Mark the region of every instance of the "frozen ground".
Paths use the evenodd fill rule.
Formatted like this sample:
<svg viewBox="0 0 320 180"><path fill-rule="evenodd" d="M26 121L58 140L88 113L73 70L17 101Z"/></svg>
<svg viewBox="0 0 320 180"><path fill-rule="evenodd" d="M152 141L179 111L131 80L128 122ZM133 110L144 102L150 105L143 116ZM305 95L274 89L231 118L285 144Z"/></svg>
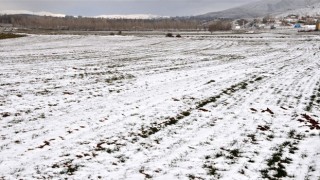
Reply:
<svg viewBox="0 0 320 180"><path fill-rule="evenodd" d="M39 36L33 35L23 38L0 41L0 179L146 179L278 179L310 179L318 180L320 176L320 40L320 36L296 36L264 34L256 35L247 35L177 38L152 37L54 36Z"/></svg>

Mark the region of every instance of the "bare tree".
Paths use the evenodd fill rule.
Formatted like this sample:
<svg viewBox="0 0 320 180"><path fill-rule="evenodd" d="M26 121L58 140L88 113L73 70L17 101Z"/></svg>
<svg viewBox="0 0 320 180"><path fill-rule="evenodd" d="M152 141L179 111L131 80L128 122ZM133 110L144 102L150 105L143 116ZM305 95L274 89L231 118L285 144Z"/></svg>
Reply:
<svg viewBox="0 0 320 180"><path fill-rule="evenodd" d="M209 25L208 29L212 34L215 31L228 31L232 29L232 23L229 21L219 20L221 21L215 21Z"/></svg>

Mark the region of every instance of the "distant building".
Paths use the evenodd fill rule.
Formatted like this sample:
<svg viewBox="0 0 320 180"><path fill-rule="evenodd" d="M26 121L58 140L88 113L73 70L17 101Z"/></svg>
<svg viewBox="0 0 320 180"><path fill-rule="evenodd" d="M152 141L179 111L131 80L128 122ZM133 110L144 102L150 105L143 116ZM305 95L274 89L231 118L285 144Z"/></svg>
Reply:
<svg viewBox="0 0 320 180"><path fill-rule="evenodd" d="M237 25L233 28L236 30L240 30L241 28L241 26Z"/></svg>
<svg viewBox="0 0 320 180"><path fill-rule="evenodd" d="M301 24L298 23L294 25L294 28L301 28Z"/></svg>
<svg viewBox="0 0 320 180"><path fill-rule="evenodd" d="M316 25L305 25L304 28L306 31L312 31L316 30Z"/></svg>
<svg viewBox="0 0 320 180"><path fill-rule="evenodd" d="M285 18L295 19L299 19L299 16L297 15L292 14L290 15L289 15Z"/></svg>
<svg viewBox="0 0 320 180"><path fill-rule="evenodd" d="M284 20L285 21L289 23L293 23L291 24L296 23L299 21L299 16L297 15L289 15L285 17Z"/></svg>

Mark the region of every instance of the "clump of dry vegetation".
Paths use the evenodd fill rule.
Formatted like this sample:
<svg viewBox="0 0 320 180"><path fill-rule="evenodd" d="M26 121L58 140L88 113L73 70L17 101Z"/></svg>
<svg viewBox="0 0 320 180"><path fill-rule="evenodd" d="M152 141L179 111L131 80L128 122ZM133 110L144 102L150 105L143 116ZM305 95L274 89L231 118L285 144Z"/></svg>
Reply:
<svg viewBox="0 0 320 180"><path fill-rule="evenodd" d="M208 28L208 29L211 33L215 31L228 31L232 29L232 23L231 21L223 20L224 21L220 20L219 21L215 21L210 24Z"/></svg>
<svg viewBox="0 0 320 180"><path fill-rule="evenodd" d="M10 33L0 33L0 39L4 39L15 38L24 37L25 35L14 34Z"/></svg>

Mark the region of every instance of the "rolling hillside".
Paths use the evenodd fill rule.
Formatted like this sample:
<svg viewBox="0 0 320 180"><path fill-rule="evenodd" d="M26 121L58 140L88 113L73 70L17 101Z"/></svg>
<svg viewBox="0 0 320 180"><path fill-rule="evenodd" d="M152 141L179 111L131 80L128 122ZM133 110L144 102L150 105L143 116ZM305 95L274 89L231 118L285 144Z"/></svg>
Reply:
<svg viewBox="0 0 320 180"><path fill-rule="evenodd" d="M251 3L238 7L229 9L222 11L216 12L212 12L202 15L201 15L197 17L204 18L229 18L233 19L242 18L252 18L261 17L265 16L269 14L277 14L286 12L291 10L304 8L312 6L317 3L320 3L320 1L318 0L311 0L307 1L303 0L264 0L252 3Z"/></svg>

